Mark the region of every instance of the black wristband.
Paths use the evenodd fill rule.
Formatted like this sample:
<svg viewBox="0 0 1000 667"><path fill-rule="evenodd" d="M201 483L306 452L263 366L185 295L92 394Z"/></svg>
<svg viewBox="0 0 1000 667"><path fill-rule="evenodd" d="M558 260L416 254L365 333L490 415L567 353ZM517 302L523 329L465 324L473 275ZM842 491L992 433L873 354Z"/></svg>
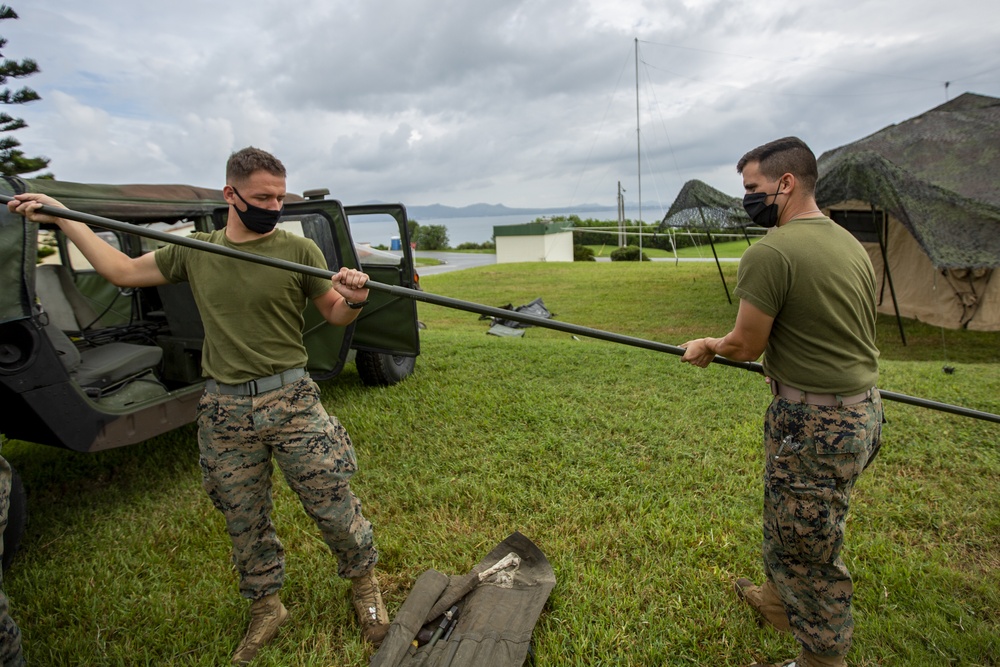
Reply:
<svg viewBox="0 0 1000 667"><path fill-rule="evenodd" d="M369 303L369 298L362 301L354 303L350 302L345 296L344 301L348 308L356 310L362 308Z"/></svg>

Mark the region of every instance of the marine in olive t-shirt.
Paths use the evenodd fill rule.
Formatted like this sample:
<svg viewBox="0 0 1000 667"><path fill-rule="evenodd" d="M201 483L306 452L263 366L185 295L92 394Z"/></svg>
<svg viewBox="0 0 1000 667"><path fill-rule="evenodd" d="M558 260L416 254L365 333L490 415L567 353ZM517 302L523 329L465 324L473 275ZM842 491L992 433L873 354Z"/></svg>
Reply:
<svg viewBox="0 0 1000 667"><path fill-rule="evenodd" d="M766 374L782 383L810 392L849 395L863 392L875 385L878 377L878 350L875 344L876 305L876 282L872 265L864 248L850 233L825 216L794 220L773 230L745 251L740 263L735 294L775 318L764 354L763 365Z"/></svg>
<svg viewBox="0 0 1000 667"><path fill-rule="evenodd" d="M304 310L308 302L322 295L332 287L329 280L171 244L156 251L155 258L161 272L170 283L189 281L205 330L202 361L203 374L223 384L238 384L307 365L307 353L303 342ZM192 238L218 244L243 251L325 269L326 263L321 251L313 241L279 229L266 236L242 243L234 243L225 236L225 230L191 234Z"/></svg>

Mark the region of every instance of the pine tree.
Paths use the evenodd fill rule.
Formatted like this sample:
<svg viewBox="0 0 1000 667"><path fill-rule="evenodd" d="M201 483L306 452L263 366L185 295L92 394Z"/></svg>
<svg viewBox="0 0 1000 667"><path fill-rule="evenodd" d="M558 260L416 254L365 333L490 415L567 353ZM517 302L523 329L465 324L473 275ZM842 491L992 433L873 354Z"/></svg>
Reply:
<svg viewBox="0 0 1000 667"><path fill-rule="evenodd" d="M49 160L41 157L29 158L19 148L20 142L12 136L2 136L0 140L0 174L11 176L36 172L47 167ZM20 62L5 58L0 64L0 86L5 86L9 79L20 79L34 74L40 71L36 62L31 59L25 59ZM27 87L23 87L13 92L5 87L0 90L0 104L9 105L29 103L41 99L35 91ZM28 126L23 119L13 117L5 112L0 112L0 133L9 133ZM18 15L8 6L0 4L0 20L17 19ZM0 36L0 52L5 48L8 41ZM44 174L41 178L52 178L51 174Z"/></svg>

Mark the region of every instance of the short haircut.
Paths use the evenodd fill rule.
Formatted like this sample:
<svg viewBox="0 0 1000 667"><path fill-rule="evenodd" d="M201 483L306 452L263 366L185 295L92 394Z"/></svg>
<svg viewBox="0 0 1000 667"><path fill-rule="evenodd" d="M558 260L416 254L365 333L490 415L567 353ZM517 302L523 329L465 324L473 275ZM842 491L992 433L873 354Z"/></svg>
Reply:
<svg viewBox="0 0 1000 667"><path fill-rule="evenodd" d="M244 182L250 178L252 174L258 171L264 171L276 176L286 177L286 170L281 161L266 151L251 146L242 149L231 154L226 166L226 183L231 184Z"/></svg>
<svg viewBox="0 0 1000 667"><path fill-rule="evenodd" d="M737 173L741 174L748 163L759 162L761 174L769 179L776 180L786 173L793 174L809 194L814 194L818 175L817 161L813 151L798 137L785 137L768 143L753 149L745 154L737 164Z"/></svg>

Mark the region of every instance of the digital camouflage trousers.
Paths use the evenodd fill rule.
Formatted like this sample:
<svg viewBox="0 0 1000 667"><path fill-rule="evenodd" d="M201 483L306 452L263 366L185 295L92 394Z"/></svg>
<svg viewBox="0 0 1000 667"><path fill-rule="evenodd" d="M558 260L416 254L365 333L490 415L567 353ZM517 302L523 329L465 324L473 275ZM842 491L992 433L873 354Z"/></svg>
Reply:
<svg viewBox="0 0 1000 667"><path fill-rule="evenodd" d="M882 410L880 398L876 390L871 400L841 408L803 404L776 397L767 411L764 428L765 452L763 531L763 557L766 577L775 587L785 607L793 634L806 650L821 656L844 656L848 653L853 633L852 604L853 584L849 571L840 556L852 488L860 474L876 456L880 445Z"/></svg>
<svg viewBox="0 0 1000 667"><path fill-rule="evenodd" d="M2 588L2 573L0 573L0 667L18 667L25 664L21 643L21 631L9 613L9 602ZM3 553L3 532L6 528L10 499L12 473L10 464L0 455L0 558Z"/></svg>
<svg viewBox="0 0 1000 667"><path fill-rule="evenodd" d="M198 431L203 485L215 507L224 515L231 542L233 561L239 573L241 596L255 600L280 590L284 576L284 552L272 522L272 460L278 464L290 488L297 494L307 514L316 522L324 540L338 560L338 574L343 578L363 575L374 567L378 558L370 522L363 516L360 501L352 492L348 481L358 468L350 437L337 418L328 414L320 401L319 388L306 376L279 389L254 396L236 396L205 392L199 404Z"/></svg>

